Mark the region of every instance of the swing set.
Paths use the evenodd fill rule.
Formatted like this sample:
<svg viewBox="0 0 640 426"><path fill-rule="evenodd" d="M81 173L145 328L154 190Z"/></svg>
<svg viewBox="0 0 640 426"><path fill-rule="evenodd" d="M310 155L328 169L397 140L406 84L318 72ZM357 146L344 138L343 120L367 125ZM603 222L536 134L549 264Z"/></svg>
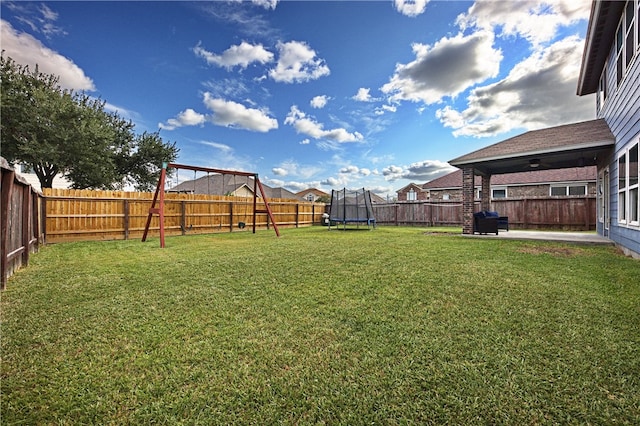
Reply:
<svg viewBox="0 0 640 426"><path fill-rule="evenodd" d="M159 219L160 243L161 248L165 247L164 209L165 205L165 184L168 168L179 170L190 170L194 172L194 177L197 172L206 172L208 178L210 173L225 175L232 175L235 181L236 176L252 177L254 185L253 190L253 210L252 231L255 235L256 229L256 216L258 213L267 214L272 224L277 237L281 236L270 207L263 187L256 173L228 170L210 168L187 165L172 163L163 163L163 165L153 199L148 215L142 239L142 243L146 241L153 215L158 215ZM258 189L264 204L264 210L257 210ZM246 226L245 221L238 222L238 227L242 229Z"/></svg>

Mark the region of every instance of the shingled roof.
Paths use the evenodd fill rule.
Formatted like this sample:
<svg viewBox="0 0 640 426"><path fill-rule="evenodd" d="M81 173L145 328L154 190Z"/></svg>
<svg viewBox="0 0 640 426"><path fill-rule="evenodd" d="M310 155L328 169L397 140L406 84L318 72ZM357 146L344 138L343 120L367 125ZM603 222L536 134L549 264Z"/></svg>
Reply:
<svg viewBox="0 0 640 426"><path fill-rule="evenodd" d="M254 180L252 177L235 175L222 174L212 174L193 180L185 181L170 189L169 192L177 192L201 194L216 195L233 195L242 193L241 188L245 186L249 193L253 193L254 185ZM267 198L278 198L302 200L299 196L283 188L273 188L261 182L266 194Z"/></svg>
<svg viewBox="0 0 640 426"><path fill-rule="evenodd" d="M615 145L615 139L609 127L604 119L598 119L578 123L574 123L527 132L454 159L448 163L459 168L472 165L478 174L489 175L529 170L530 163L535 162L540 169L566 168L571 167L596 165L598 157L608 152Z"/></svg>

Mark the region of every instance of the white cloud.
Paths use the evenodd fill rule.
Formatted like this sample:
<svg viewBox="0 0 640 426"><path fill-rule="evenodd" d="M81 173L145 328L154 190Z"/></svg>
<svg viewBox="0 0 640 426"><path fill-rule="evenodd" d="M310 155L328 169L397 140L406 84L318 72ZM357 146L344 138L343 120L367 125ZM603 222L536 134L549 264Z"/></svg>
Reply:
<svg viewBox="0 0 640 426"><path fill-rule="evenodd" d="M404 169L401 167L393 165L391 165L384 168L383 167L382 173L385 178L386 179L391 181L396 180L402 178L404 173Z"/></svg>
<svg viewBox="0 0 640 426"><path fill-rule="evenodd" d="M280 0L251 0L254 5L260 6L266 9L276 10L275 9L276 7L279 1Z"/></svg>
<svg viewBox="0 0 640 426"><path fill-rule="evenodd" d="M327 95L323 95L319 96L315 96L310 102L311 107L320 109L325 107L329 99Z"/></svg>
<svg viewBox="0 0 640 426"><path fill-rule="evenodd" d="M339 172L342 174L358 174L360 169L357 166L351 165L349 166L348 166L341 168Z"/></svg>
<svg viewBox="0 0 640 426"><path fill-rule="evenodd" d="M273 173L280 176L295 176L300 177L307 180L322 170L319 167L310 165L301 165L294 160L290 159L282 162L276 167L275 166L272 170Z"/></svg>
<svg viewBox="0 0 640 426"><path fill-rule="evenodd" d="M207 64L223 67L229 70L234 67L238 66L243 69L247 68L250 63L257 62L263 64L271 62L274 58L274 54L266 50L261 44L253 45L244 41L239 45L231 46L220 55L212 53L201 47L200 43L193 49L194 53L206 60Z"/></svg>
<svg viewBox="0 0 640 426"><path fill-rule="evenodd" d="M483 31L468 35L459 34L453 37L441 39L433 45L415 44L412 47L416 57L415 61L405 64L398 64L391 80L380 89L385 93L390 94L392 101L407 100L416 102L420 101L429 104L439 103L444 97L454 97L473 85L494 77L498 75L500 63L503 57L501 51L493 48L493 34L487 31Z"/></svg>
<svg viewBox="0 0 640 426"><path fill-rule="evenodd" d="M166 130L173 130L176 128L186 126L193 126L200 125L204 124L206 120L206 116L197 112L190 108L188 108L181 112L175 117L167 120L166 124L159 123L159 128Z"/></svg>
<svg viewBox="0 0 640 426"><path fill-rule="evenodd" d="M213 94L218 97L227 97L238 98L250 92L250 90L244 82L238 79L233 79L225 78L225 79L205 81L202 85L209 90Z"/></svg>
<svg viewBox="0 0 640 426"><path fill-rule="evenodd" d="M329 177L321 182L321 185L325 186L334 187L340 187L346 184L346 182L342 180L338 179L334 177Z"/></svg>
<svg viewBox="0 0 640 426"><path fill-rule="evenodd" d="M539 0L535 1L476 1L469 9L467 13L459 16L456 23L463 29L473 27L497 32L499 36L509 37L518 35L526 39L531 43L535 45L551 40L556 34L559 27L569 25L579 20L589 18L590 10L590 2L570 0Z"/></svg>
<svg viewBox="0 0 640 426"><path fill-rule="evenodd" d="M200 141L201 144L211 147L228 154L229 153L233 152L233 148L231 146L224 144L215 142L205 141Z"/></svg>
<svg viewBox="0 0 640 426"><path fill-rule="evenodd" d="M425 160L423 161L413 163L408 166L402 166L391 165L383 169L382 173L387 181L394 181L400 179L404 179L411 180L416 182L429 181L456 170L447 163L437 160Z"/></svg>
<svg viewBox="0 0 640 426"><path fill-rule="evenodd" d="M393 0L397 11L407 16L414 17L423 13L426 7L430 0Z"/></svg>
<svg viewBox="0 0 640 426"><path fill-rule="evenodd" d="M284 43L280 41L277 45L279 56L277 64L275 68L269 71L269 75L275 82L296 83L311 81L330 74L329 67L325 64L324 60L316 58L316 52L303 42L294 41Z"/></svg>
<svg viewBox="0 0 640 426"><path fill-rule="evenodd" d="M474 89L468 97L468 107L463 111L458 111L448 106L437 111L436 115L444 125L454 129L454 136L470 136L481 137L495 135L519 128L530 130L593 118L593 101L591 97L575 97L576 78L579 72L583 41L575 35L555 43L544 50L539 49L512 69L505 79L499 82Z"/></svg>
<svg viewBox="0 0 640 426"><path fill-rule="evenodd" d="M276 119L271 117L265 112L259 109L248 108L241 104L235 102L213 97L208 91L204 96L204 102L207 108L213 112L213 116L210 119L212 123L222 126L242 129L259 132L266 132L278 128L278 123Z"/></svg>
<svg viewBox="0 0 640 426"><path fill-rule="evenodd" d="M368 88L359 88L357 94L352 97L354 100L362 102L369 102L373 101L373 100L370 94L370 89Z"/></svg>
<svg viewBox="0 0 640 426"><path fill-rule="evenodd" d="M330 141L342 143L347 142L355 142L363 140L363 135L358 132L349 133L345 128L338 128L327 130L325 130L323 125L308 117L294 105L291 108L285 120L285 124L292 125L298 133L302 133L315 139L326 139Z"/></svg>
<svg viewBox="0 0 640 426"><path fill-rule="evenodd" d="M40 72L59 76L59 83L62 88L68 89L92 91L96 90L94 83L90 78L85 75L84 71L71 60L50 49L45 46L38 40L29 34L16 31L7 21L1 20L0 23L1 28L0 35L5 57L10 57L19 64L28 65L32 71L38 66Z"/></svg>
<svg viewBox="0 0 640 426"><path fill-rule="evenodd" d="M306 138L301 141L300 142L301 145L305 145L310 144L310 140L307 138Z"/></svg>

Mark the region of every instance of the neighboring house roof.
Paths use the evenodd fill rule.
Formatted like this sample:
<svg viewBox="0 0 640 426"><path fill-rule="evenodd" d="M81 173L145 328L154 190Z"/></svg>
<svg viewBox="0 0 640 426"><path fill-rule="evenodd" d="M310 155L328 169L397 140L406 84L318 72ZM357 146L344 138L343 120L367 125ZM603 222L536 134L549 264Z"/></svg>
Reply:
<svg viewBox="0 0 640 426"><path fill-rule="evenodd" d="M264 189L267 194L267 197L272 198L295 199L303 201L308 201L294 193L285 189L281 187L275 188L268 187L263 184Z"/></svg>
<svg viewBox="0 0 640 426"><path fill-rule="evenodd" d="M625 1L593 1L591 9L591 17L589 21L582 59L582 65L578 81L577 94L581 96L597 92L600 77L615 38L616 30L625 6Z"/></svg>
<svg viewBox="0 0 640 426"><path fill-rule="evenodd" d="M199 194L218 195L226 195L235 193L245 185L250 192L253 192L254 184L253 178L245 176L210 174L210 175L201 177L197 179L185 181L169 189L168 192L183 192Z"/></svg>
<svg viewBox="0 0 640 426"><path fill-rule="evenodd" d="M183 192L199 194L218 195L241 195L241 190L244 186L248 192L252 194L254 187L254 181L253 177L234 175L209 174L211 175L201 177L197 179L183 182L169 189L168 192ZM261 182L267 197L272 198L302 199L295 194L283 188L273 188Z"/></svg>
<svg viewBox="0 0 640 426"><path fill-rule="evenodd" d="M327 196L327 197L331 195L327 193L315 188L310 188L302 191L297 192L296 195L301 197L303 198L310 193L314 194L317 197Z"/></svg>
<svg viewBox="0 0 640 426"><path fill-rule="evenodd" d="M596 166L589 166L564 169L541 170L494 175L491 178L491 185L518 185L547 184L565 182L580 182L595 181L597 172ZM425 190L461 189L462 185L462 170L458 170L427 183L421 187ZM475 186L481 186L481 176L475 176Z"/></svg>
<svg viewBox="0 0 640 426"><path fill-rule="evenodd" d="M421 190L422 188L422 186L418 184L411 182L411 183L396 191L396 193L404 192L412 188L412 187L416 189Z"/></svg>
<svg viewBox="0 0 640 426"><path fill-rule="evenodd" d="M387 203L386 202L388 201L386 199L372 192L370 192L371 200L373 204Z"/></svg>
<svg viewBox="0 0 640 426"><path fill-rule="evenodd" d="M582 162L581 166L588 166L596 164L598 156L608 152L615 143L615 139L609 127L604 119L598 119L578 123L574 123L532 131L513 137L449 161L452 165L461 168L468 166L472 166L482 174L499 174L528 169L530 162L535 162L541 169L572 167Z"/></svg>

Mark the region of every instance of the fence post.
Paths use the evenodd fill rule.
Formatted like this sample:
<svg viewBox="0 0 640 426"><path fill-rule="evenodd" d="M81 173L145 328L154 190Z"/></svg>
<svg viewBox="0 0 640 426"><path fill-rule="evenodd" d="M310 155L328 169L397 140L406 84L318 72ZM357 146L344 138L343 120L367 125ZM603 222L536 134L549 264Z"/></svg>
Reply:
<svg viewBox="0 0 640 426"><path fill-rule="evenodd" d="M184 235L186 234L186 201L182 199L181 204L181 234Z"/></svg>
<svg viewBox="0 0 640 426"><path fill-rule="evenodd" d="M32 206L32 216L33 224L34 228L33 233L36 239L35 246L38 250L41 243L40 238L41 233L40 218L41 217L40 212L40 208L39 201L40 197L39 194L32 189L32 196L31 200Z"/></svg>
<svg viewBox="0 0 640 426"><path fill-rule="evenodd" d="M299 226L299 203L296 203L295 208L296 215L295 226L297 229Z"/></svg>
<svg viewBox="0 0 640 426"><path fill-rule="evenodd" d="M123 207L124 217L123 221L124 231L124 239L127 240L129 239L129 229L130 225L129 208L129 200L124 198L123 203Z"/></svg>
<svg viewBox="0 0 640 426"><path fill-rule="evenodd" d="M230 214L229 219L229 232L233 232L233 205L234 205L233 201L230 201L229 204L229 210Z"/></svg>
<svg viewBox="0 0 640 426"><path fill-rule="evenodd" d="M9 218L9 213L11 198L11 194L13 187L15 173L14 171L3 167L2 169L1 190L1 197L0 208L1 212L0 227L0 242L2 249L2 253L0 261L0 271L1 275L0 284L0 289L4 290L7 280L8 252L9 230L8 232Z"/></svg>
<svg viewBox="0 0 640 426"><path fill-rule="evenodd" d="M22 257L22 262L23 266L27 266L29 261L30 249L30 237L31 211L30 194L31 190L30 186L26 185L22 187L22 244L23 248Z"/></svg>

